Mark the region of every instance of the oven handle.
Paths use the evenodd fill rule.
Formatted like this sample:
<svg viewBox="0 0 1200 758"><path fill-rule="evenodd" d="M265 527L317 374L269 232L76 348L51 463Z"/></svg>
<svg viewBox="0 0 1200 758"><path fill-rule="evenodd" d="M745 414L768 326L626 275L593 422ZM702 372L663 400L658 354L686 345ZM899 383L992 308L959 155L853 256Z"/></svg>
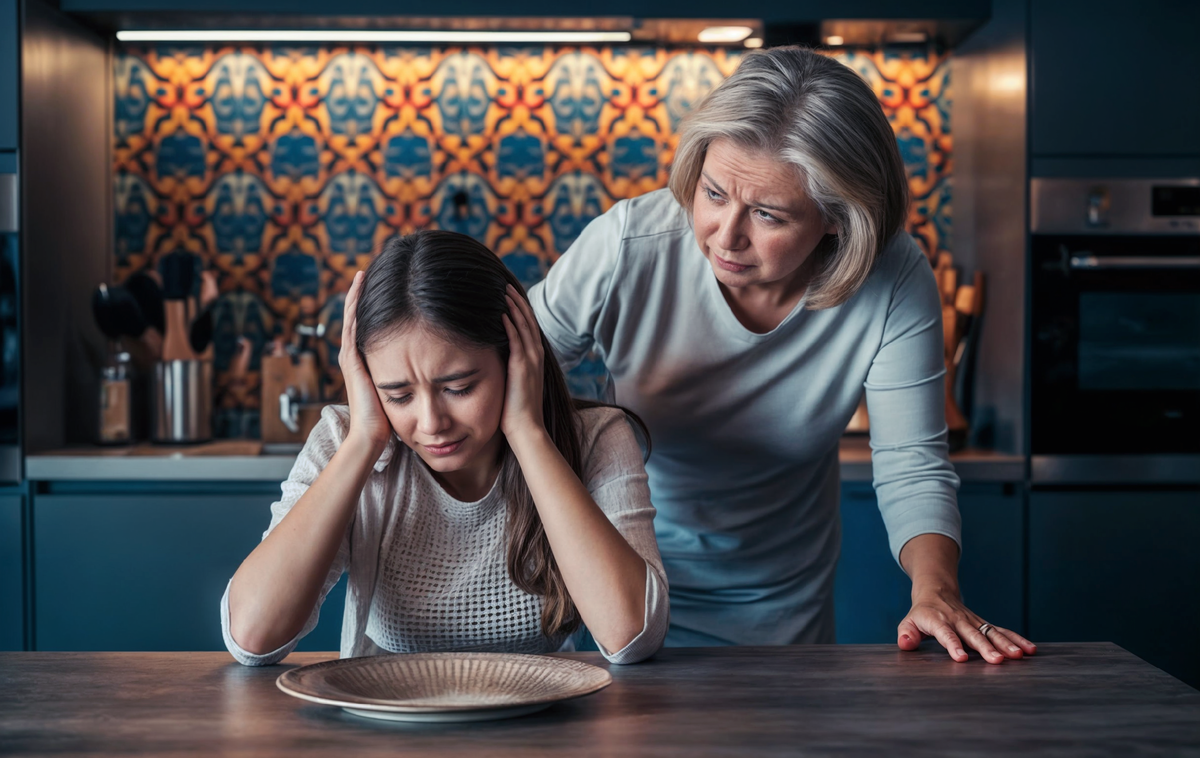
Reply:
<svg viewBox="0 0 1200 758"><path fill-rule="evenodd" d="M1082 255L1069 258L1069 266L1073 270L1128 269L1185 269L1200 268L1200 256L1176 256L1172 257L1162 256L1108 256Z"/></svg>

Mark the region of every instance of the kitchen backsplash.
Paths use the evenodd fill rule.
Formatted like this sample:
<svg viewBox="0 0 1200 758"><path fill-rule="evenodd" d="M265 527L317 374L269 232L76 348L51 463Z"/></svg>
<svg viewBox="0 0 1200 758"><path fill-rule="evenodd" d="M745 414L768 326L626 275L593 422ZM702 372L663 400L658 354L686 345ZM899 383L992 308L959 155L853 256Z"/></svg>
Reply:
<svg viewBox="0 0 1200 758"><path fill-rule="evenodd" d="M342 391L336 361L344 296L351 280L387 236L431 227L469 233L492 248L528 287L540 279L586 224L617 201L665 186L682 116L739 65L741 53L719 49L623 47L619 48L175 47L124 47L114 56L114 165L116 278L152 267L167 253L185 250L219 275L215 336L217 436L258 436L258 357L273 336L290 339L301 312L317 311L327 333L319 345L329 397ZM930 256L950 247L951 153L949 59L940 53L906 50L842 51L834 56L870 81L892 122L914 193L908 228ZM572 387L580 394L594 394L603 381L603 365L592 359L571 374ZM232 382L231 366L238 336L249 338L255 351L246 377Z"/></svg>

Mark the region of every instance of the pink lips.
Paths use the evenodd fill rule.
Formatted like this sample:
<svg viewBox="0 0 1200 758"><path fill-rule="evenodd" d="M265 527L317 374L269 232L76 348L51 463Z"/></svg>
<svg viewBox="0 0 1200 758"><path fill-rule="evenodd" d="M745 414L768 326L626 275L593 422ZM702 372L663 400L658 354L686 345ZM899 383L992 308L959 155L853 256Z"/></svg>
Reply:
<svg viewBox="0 0 1200 758"><path fill-rule="evenodd" d="M738 264L724 259L714 253L713 254L713 258L716 262L718 266L725 270L735 273L740 273L748 270L750 266Z"/></svg>
<svg viewBox="0 0 1200 758"><path fill-rule="evenodd" d="M442 456L451 455L459 449L465 440L464 438L457 441L438 446L428 445L422 445L429 453L438 456Z"/></svg>

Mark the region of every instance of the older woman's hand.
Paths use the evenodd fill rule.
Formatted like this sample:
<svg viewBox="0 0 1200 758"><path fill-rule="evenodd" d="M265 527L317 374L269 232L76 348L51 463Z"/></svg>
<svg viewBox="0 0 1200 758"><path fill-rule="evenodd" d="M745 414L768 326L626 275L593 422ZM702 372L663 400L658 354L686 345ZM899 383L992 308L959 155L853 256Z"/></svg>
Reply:
<svg viewBox="0 0 1200 758"><path fill-rule="evenodd" d="M1007 658L1016 659L1036 653L1036 645L1013 631L989 624L966 607L962 601L956 577L957 571L958 545L952 540L940 534L924 534L910 540L901 551L901 563L913 581L913 603L909 613L898 625L898 646L904 650L914 650L926 636L934 637L956 662L968 661L967 647L978 651L985 661L997 665Z"/></svg>

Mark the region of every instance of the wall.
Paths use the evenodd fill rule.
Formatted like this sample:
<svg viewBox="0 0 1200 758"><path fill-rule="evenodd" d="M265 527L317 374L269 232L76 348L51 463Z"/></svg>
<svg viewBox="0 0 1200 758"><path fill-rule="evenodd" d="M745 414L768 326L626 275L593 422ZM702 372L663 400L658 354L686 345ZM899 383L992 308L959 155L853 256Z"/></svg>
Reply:
<svg viewBox="0 0 1200 758"><path fill-rule="evenodd" d="M956 228L955 255L967 271L982 270L987 276L984 314L975 368L972 431L974 444L1018 455L1026 452L1024 415L1026 279L1027 181L1028 173L1026 143L1028 64L1026 36L1027 13L1025 0L995 0L992 19L956 51L951 64L955 85L955 159L958 169L954 181Z"/></svg>
<svg viewBox="0 0 1200 758"><path fill-rule="evenodd" d="M94 325L90 308L91 289L111 276L112 262L109 254L112 214L109 195L102 191L111 176L107 125L112 122L108 50L105 41L41 0L26 0L22 33L21 112L23 319L25 339L22 362L25 453L30 453L94 440L98 401L97 368L104 358L104 339Z"/></svg>
<svg viewBox="0 0 1200 758"><path fill-rule="evenodd" d="M219 274L216 344L218 435L257 435L257 359L272 337L290 340L301 311L316 312L328 331L321 347L330 398L342 389L335 363L345 290L387 235L434 227L466 232L489 245L527 285L535 284L589 221L622 199L665 186L681 117L737 66L740 52L688 48L407 48L375 47L121 48L114 58L113 164L116 278L156 265L163 255L182 249ZM909 227L929 254L949 248L951 156L949 70L946 56L926 50L844 52L837 57L870 81L893 122L915 195ZM229 381L231 360L238 335L250 338L256 353L245 385ZM593 360L572 375L574 391L587 395L602 380L603 368Z"/></svg>

